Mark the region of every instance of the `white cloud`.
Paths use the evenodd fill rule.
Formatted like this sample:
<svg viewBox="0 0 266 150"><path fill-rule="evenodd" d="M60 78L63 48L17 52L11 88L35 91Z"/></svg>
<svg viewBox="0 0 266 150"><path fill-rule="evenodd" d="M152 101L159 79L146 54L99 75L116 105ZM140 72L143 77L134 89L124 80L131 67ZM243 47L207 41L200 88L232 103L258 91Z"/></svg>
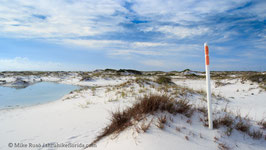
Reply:
<svg viewBox="0 0 266 150"><path fill-rule="evenodd" d="M158 52L154 51L155 50L158 48L162 47L166 47L171 45L173 45L168 43L148 42L131 42L119 40L97 40L77 39L64 39L62 40L51 40L55 42L55 41L59 44L67 45L72 46L79 46L94 50L96 49L103 48L108 48L109 51L113 51L113 55L117 55L120 54L124 55L125 54L134 53L148 55L162 55ZM152 50L146 50L148 49L154 49Z"/></svg>
<svg viewBox="0 0 266 150"><path fill-rule="evenodd" d="M1 1L0 10L0 34L5 36L29 38L42 38L75 37L101 35L110 32L119 32L124 30L119 24L128 22L129 21L126 14L130 15L130 13L123 5L126 1L114 0L80 1L58 0L32 0L22 1L10 0L8 1ZM212 13L219 13L233 8L237 5L244 4L248 0L242 0L234 1L228 0L218 1L212 0L202 1L194 0L182 1L170 0L166 1L156 0L137 0L133 2L133 9L138 17L144 17L153 22L171 22L183 25L187 25L187 22L203 21L205 14ZM208 29L203 27L197 28L173 27L158 27L159 31L163 31L175 34L183 38L195 35L199 35L205 33ZM265 12L261 5L255 5L252 10L253 13L265 15ZM139 27L140 30L147 31L151 31L154 27L152 23L152 27ZM44 19L39 18L35 16L43 16ZM123 14L115 14L118 12Z"/></svg>
<svg viewBox="0 0 266 150"><path fill-rule="evenodd" d="M78 68L76 65L72 64L67 64L56 62L52 62L36 61L32 61L25 57L14 57L16 58L6 59L0 59L0 71L40 71L59 71L78 70L87 70L89 69L88 66L82 65L78 65Z"/></svg>
<svg viewBox="0 0 266 150"><path fill-rule="evenodd" d="M134 42L132 43L133 47L150 47L163 46L168 45L166 43L162 43L148 42Z"/></svg>
<svg viewBox="0 0 266 150"><path fill-rule="evenodd" d="M122 49L123 47L120 49L113 49L109 51L108 50L108 55L111 56L132 56L136 55L149 56L175 56L179 58L180 57L189 57L193 58L202 56L204 53L203 48L204 50L203 45L191 44L179 44L173 45L175 44L162 43L164 44L158 44L158 46L156 46L157 44L152 45L154 44L148 46L145 44L143 45L146 45L142 47L141 48L142 44L140 46L136 47L133 46L134 49ZM201 52L202 54L202 55L200 54Z"/></svg>
<svg viewBox="0 0 266 150"><path fill-rule="evenodd" d="M258 4L258 1L253 4L255 5L252 5L248 12L248 13L256 14L258 18L258 19L262 21L265 20L266 16L266 8L265 10L266 6L266 1L261 0L261 2L260 0ZM247 13L247 12L243 12L246 13Z"/></svg>
<svg viewBox="0 0 266 150"><path fill-rule="evenodd" d="M140 63L146 65L146 66L159 67L165 67L165 65L164 61L160 60L143 60L145 61L141 61Z"/></svg>
<svg viewBox="0 0 266 150"><path fill-rule="evenodd" d="M128 56L131 55L138 54L152 56L159 56L168 55L168 52L162 51L146 50L140 50L126 49L124 50L122 49L118 50L112 50L110 54L108 55L115 56L121 56L125 55L123 56L128 55Z"/></svg>
<svg viewBox="0 0 266 150"><path fill-rule="evenodd" d="M65 39L61 41L58 42L62 44L73 45L75 45L84 47L89 48L99 48L115 46L120 46L125 45L125 42L117 40L91 40L75 39Z"/></svg>
<svg viewBox="0 0 266 150"><path fill-rule="evenodd" d="M133 6L134 11L135 11L140 15L147 17L156 17L158 21L169 21L184 24L181 22L188 21L198 21L203 19L205 14L214 13L219 13L233 8L237 5L240 5L245 3L249 0L239 0L235 1L229 0L224 0L220 1L214 0L206 0L202 1L196 0L187 0L183 1L177 0L169 0L165 1L159 0L136 0L136 5Z"/></svg>
<svg viewBox="0 0 266 150"><path fill-rule="evenodd" d="M119 30L117 24L123 21L123 17L119 16L113 16L112 14L117 10L121 11L125 11L118 2L110 0L86 1L73 1L73 2L62 0L40 0L18 1L11 0L9 1L1 1L0 12L1 23L0 24L0 32L6 36L10 36L10 35L18 37L33 38L46 37L44 38L63 37L71 37L88 36L100 34L107 32ZM43 19L35 16L39 16L43 17Z"/></svg>
<svg viewBox="0 0 266 150"><path fill-rule="evenodd" d="M204 67L204 62L201 63L203 64L198 63L194 63L178 61L178 60L175 62L167 60L163 60L149 59L150 60L145 60L138 62L141 64L150 68L152 67L154 69L150 69L154 71L154 70L159 69L171 71L176 70L181 70L179 71L189 68L195 70L202 70Z"/></svg>
<svg viewBox="0 0 266 150"><path fill-rule="evenodd" d="M210 32L208 28L199 27L197 28L191 28L175 26L161 26L163 27L159 27L158 30L159 31L163 32L167 34L174 35L180 38L194 37L192 36L194 36L206 34L208 32Z"/></svg>

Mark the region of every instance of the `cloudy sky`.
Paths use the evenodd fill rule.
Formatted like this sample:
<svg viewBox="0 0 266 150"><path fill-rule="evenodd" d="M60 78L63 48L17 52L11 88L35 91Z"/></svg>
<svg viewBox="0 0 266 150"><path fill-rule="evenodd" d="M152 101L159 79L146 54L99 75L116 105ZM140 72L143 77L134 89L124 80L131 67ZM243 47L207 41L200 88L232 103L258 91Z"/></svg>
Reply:
<svg viewBox="0 0 266 150"><path fill-rule="evenodd" d="M260 0L171 0L0 0L0 70L89 70L109 68L117 69L122 68L145 70L161 70L165 71L178 70L189 68L195 70L204 70L204 56L203 45L205 41L209 42L211 70L249 70L266 71L266 0Z"/></svg>

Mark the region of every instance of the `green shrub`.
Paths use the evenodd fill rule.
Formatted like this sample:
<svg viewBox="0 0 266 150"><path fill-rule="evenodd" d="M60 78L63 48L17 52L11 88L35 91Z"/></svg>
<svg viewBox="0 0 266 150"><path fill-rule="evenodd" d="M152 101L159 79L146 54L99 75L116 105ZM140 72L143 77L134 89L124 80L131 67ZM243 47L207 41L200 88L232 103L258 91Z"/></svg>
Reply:
<svg viewBox="0 0 266 150"><path fill-rule="evenodd" d="M262 83L266 83L266 74L250 74L243 76L243 78L241 79L245 80L249 80L253 82Z"/></svg>
<svg viewBox="0 0 266 150"><path fill-rule="evenodd" d="M164 76L159 76L156 81L157 83L162 84L167 84L172 83L171 80L171 78Z"/></svg>

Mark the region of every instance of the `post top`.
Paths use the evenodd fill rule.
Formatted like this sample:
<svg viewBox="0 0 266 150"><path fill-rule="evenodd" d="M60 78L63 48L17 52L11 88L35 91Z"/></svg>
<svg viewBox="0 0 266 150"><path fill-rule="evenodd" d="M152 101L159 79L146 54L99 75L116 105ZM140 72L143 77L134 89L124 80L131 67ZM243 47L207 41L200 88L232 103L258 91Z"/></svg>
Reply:
<svg viewBox="0 0 266 150"><path fill-rule="evenodd" d="M208 46L208 43L206 42L205 41L204 46Z"/></svg>

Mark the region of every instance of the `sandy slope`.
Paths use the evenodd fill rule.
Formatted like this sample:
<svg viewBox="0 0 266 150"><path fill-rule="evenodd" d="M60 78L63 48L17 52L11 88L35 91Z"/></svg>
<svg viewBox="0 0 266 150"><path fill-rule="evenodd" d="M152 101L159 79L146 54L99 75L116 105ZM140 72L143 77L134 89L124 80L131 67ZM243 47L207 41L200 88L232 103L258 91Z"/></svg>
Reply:
<svg viewBox="0 0 266 150"><path fill-rule="evenodd" d="M259 88L259 85L255 83L252 83L248 81L243 84L244 83L241 83L240 79L235 79L231 80L224 80L220 81L229 84L222 86L215 86L216 81L212 81L211 83L212 89L212 93L214 93L223 97L224 97L229 100L228 105L232 111L240 111L243 116L247 115L253 119L257 120L261 120L261 119L266 117L266 92ZM186 79L182 80L177 80L177 79L173 82L179 85L185 86L196 90L205 90L205 80L190 80Z"/></svg>

